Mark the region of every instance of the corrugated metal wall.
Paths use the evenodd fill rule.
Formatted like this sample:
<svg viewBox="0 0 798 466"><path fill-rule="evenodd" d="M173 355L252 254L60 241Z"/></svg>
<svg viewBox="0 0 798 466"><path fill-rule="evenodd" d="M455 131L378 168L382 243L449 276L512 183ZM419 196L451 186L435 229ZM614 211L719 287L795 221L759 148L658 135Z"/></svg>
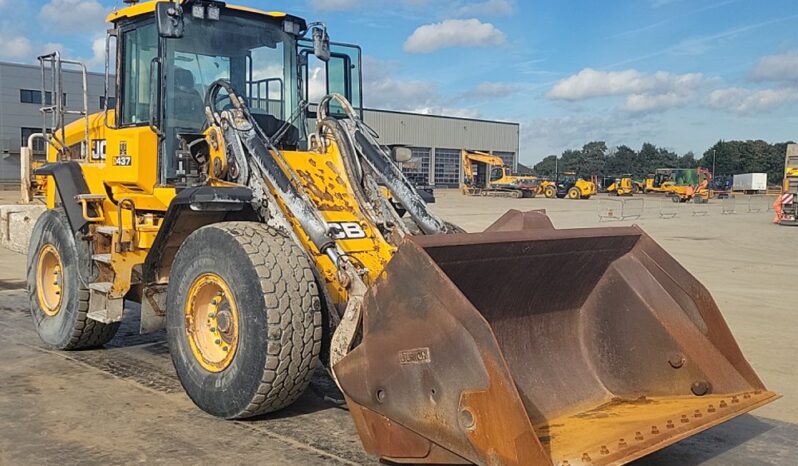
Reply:
<svg viewBox="0 0 798 466"><path fill-rule="evenodd" d="M519 153L519 124L511 123L416 114L366 109L364 113L364 120L380 134L380 139L386 144L408 144L417 146L497 151Z"/></svg>

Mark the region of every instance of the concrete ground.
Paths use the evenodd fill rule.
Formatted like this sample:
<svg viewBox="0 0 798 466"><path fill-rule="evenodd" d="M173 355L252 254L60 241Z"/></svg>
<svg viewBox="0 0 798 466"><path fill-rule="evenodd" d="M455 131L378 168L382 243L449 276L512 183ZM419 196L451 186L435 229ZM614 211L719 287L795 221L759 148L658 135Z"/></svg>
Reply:
<svg viewBox="0 0 798 466"><path fill-rule="evenodd" d="M322 371L299 402L284 412L247 422L219 421L197 410L183 393L172 368L163 334L140 336L136 334L136 308L132 307L119 334L105 349L65 353L48 350L40 342L31 325L24 285L25 257L0 248L0 343L6 362L0 370L0 464L119 464L136 463L205 464L223 462L230 464L378 464L363 452L347 412L333 401L338 395ZM508 209L546 209L557 228L639 224L705 284L714 295L741 348L768 387L785 395L783 399L642 459L635 465L734 465L795 464L798 453L798 353L796 304L791 301L798 278L794 256L798 229L770 225L772 213L766 211L766 200L736 199L736 204L715 202L707 206L673 205L658 198L646 198L641 218L599 223L598 211L620 215L622 204L604 197L581 201L562 200L465 198L453 191L439 191L435 211L470 231L482 230ZM643 206L642 196L623 205L627 216Z"/></svg>

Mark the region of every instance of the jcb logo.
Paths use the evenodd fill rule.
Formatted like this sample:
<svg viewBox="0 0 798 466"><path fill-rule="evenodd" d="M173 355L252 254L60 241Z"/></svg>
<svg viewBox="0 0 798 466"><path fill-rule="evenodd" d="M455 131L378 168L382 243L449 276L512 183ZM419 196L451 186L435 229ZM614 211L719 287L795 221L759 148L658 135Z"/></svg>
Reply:
<svg viewBox="0 0 798 466"><path fill-rule="evenodd" d="M334 223L328 223L332 235L334 239L359 239L366 238L367 236L361 225L355 222L336 222Z"/></svg>

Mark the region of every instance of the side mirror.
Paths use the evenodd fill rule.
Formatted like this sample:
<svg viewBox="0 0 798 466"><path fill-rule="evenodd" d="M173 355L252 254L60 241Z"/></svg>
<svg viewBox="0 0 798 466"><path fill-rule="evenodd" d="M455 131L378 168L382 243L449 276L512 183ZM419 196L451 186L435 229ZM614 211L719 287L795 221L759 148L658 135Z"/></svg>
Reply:
<svg viewBox="0 0 798 466"><path fill-rule="evenodd" d="M318 59L326 63L330 60L331 53L330 52L330 40L325 28L316 26L312 30L314 54Z"/></svg>
<svg viewBox="0 0 798 466"><path fill-rule="evenodd" d="M399 163L403 163L408 162L412 159L412 152L410 148L404 147L393 147L391 150L392 156L395 162Z"/></svg>
<svg viewBox="0 0 798 466"><path fill-rule="evenodd" d="M168 2L160 2L156 4L156 14L158 31L161 38L179 38L183 37L184 31L183 10L178 3Z"/></svg>

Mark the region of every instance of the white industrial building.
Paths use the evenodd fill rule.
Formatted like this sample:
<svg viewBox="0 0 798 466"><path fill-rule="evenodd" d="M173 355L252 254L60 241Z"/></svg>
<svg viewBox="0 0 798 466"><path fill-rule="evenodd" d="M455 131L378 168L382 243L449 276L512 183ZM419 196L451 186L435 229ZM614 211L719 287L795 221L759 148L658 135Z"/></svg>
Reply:
<svg viewBox="0 0 798 466"><path fill-rule="evenodd" d="M488 152L500 157L515 170L518 165L519 141L519 125L514 123L369 109L364 109L364 119L380 136L380 141L386 145L404 145L412 148L416 162L403 168L417 184L441 187L457 187L461 179L460 150L464 149ZM0 62L0 181L7 184L19 181L19 149L32 133L41 132L44 120L39 108L51 102L53 96L41 91L41 72L38 66ZM82 85L81 74L64 70L63 77L67 108L82 109ZM104 92L104 74L88 73L89 112L100 111Z"/></svg>

